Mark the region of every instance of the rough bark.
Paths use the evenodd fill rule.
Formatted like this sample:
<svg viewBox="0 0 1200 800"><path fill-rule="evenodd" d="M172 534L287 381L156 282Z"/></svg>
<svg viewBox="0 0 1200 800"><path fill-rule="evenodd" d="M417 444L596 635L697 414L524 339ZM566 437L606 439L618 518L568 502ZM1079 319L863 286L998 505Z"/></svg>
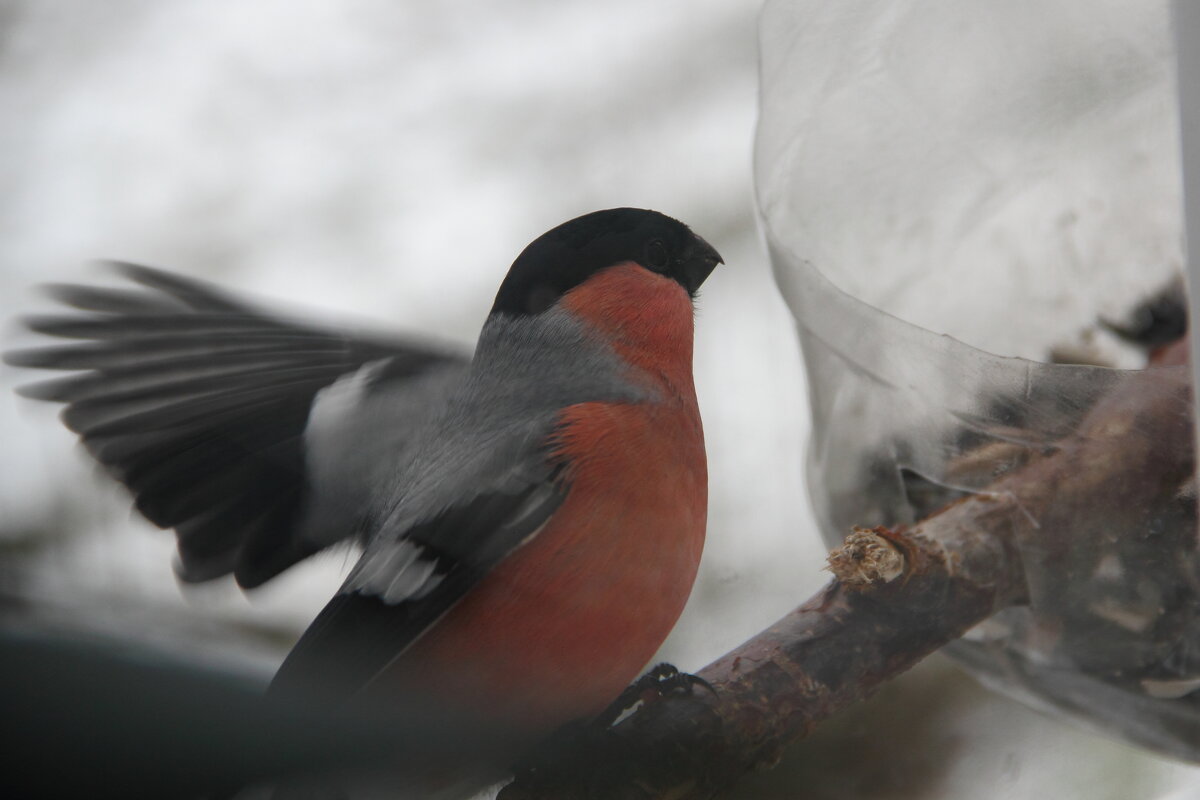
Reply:
<svg viewBox="0 0 1200 800"><path fill-rule="evenodd" d="M502 792L501 800L622 798L629 800L707 798L717 795L748 770L777 761L784 748L834 712L869 695L877 687L1003 608L1033 602L1034 635L1053 640L1041 645L1111 680L1151 680L1162 656L1196 620L1196 540L1194 494L1182 490L1193 474L1189 380L1184 370L1148 370L1141 379L1122 384L1083 418L1077 434L1032 455L1025 466L981 492L944 508L908 530L857 530L829 558L836 579L817 595L766 630L697 673L715 689L673 694L646 704L613 727L557 743ZM1162 589L1151 600L1174 597L1180 602L1159 603L1152 630L1138 625L1140 596L1122 608L1122 593L1105 583L1113 558L1122 566L1122 585L1148 578Z"/></svg>
<svg viewBox="0 0 1200 800"><path fill-rule="evenodd" d="M936 541L917 528L910 532L856 531L847 544L830 556L833 570L852 576L829 584L822 592L763 632L698 673L713 689L673 695L645 706L613 728L562 746L504 790L502 800L537 798L697 798L713 796L751 768L774 763L786 745L807 733L821 720L850 703L868 696L879 684L905 670L994 611L1024 598L1014 552L1000 539L979 534L958 519L974 513L990 513L1010 500L967 502L947 511L947 528L955 533ZM881 558L902 563L887 579L860 568L862 562Z"/></svg>

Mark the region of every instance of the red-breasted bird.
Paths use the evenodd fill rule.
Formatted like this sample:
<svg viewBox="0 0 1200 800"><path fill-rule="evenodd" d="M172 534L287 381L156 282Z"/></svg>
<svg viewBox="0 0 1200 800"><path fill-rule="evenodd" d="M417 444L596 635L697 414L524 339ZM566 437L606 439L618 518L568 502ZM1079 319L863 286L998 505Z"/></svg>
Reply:
<svg viewBox="0 0 1200 800"><path fill-rule="evenodd" d="M275 675L270 692L314 695L331 702L378 709L412 696L460 715L478 715L523 743L604 708L645 666L678 618L693 584L704 540L707 499L706 455L692 376L693 298L721 257L682 223L654 211L624 208L595 212L564 223L536 239L519 255L504 279L471 358L417 342L347 335L272 315L209 285L145 267L118 265L142 290L52 287L59 301L85 312L29 318L30 329L82 342L9 353L10 364L84 372L24 388L28 396L66 403L62 417L96 459L130 490L142 515L177 534L180 579L201 582L232 573L243 588L257 586L298 561L341 540L357 538L363 551L341 588L300 639Z"/></svg>

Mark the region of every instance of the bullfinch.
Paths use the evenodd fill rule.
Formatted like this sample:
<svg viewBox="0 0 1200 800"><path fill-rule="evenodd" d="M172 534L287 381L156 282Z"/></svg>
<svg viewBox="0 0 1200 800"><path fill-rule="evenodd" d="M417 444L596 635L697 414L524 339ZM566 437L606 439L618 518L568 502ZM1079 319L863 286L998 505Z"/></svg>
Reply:
<svg viewBox="0 0 1200 800"><path fill-rule="evenodd" d="M379 710L411 697L459 716L481 716L516 742L532 741L566 722L598 713L644 668L679 617L697 572L706 530L707 460L692 374L693 302L698 289L722 258L686 225L655 211L621 208L590 213L552 229L524 248L502 282L471 357L425 342L350 334L286 319L200 281L140 266L117 265L140 289L52 286L56 299L80 312L28 318L30 329L77 342L8 353L9 363L79 373L22 388L28 396L67 404L61 418L99 462L131 492L143 516L178 536L177 574L186 583L232 575L243 588L256 587L297 562L342 540L357 540L362 549L344 584L295 645L273 679L269 693Z"/></svg>

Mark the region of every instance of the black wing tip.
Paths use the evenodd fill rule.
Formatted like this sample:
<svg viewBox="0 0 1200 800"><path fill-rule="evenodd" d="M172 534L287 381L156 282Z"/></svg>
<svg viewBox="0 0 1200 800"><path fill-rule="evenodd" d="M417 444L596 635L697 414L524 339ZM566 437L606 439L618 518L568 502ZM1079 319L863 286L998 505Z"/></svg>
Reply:
<svg viewBox="0 0 1200 800"><path fill-rule="evenodd" d="M13 392L22 398L45 402L70 402L70 397L65 395L61 380L50 380L24 384L14 387ZM12 364L7 359L7 354L5 354L5 364ZM13 366L32 366L25 364L16 364Z"/></svg>
<svg viewBox="0 0 1200 800"><path fill-rule="evenodd" d="M22 348L4 351L0 356L0 360L7 366L26 368L36 368L44 366L47 348L38 348ZM22 387L17 387L18 394L22 393Z"/></svg>
<svg viewBox="0 0 1200 800"><path fill-rule="evenodd" d="M182 284L189 286L201 286L208 290L216 287L200 279L191 277L179 272L173 271L138 263L120 260L107 259L99 262L106 268L134 282L147 287L169 292L174 288Z"/></svg>
<svg viewBox="0 0 1200 800"><path fill-rule="evenodd" d="M95 323L105 321L108 317L92 314L70 313L38 313L22 315L17 318L18 322L31 332L48 336L62 338L93 339L98 338L91 330L79 330L85 327L94 327Z"/></svg>
<svg viewBox="0 0 1200 800"><path fill-rule="evenodd" d="M125 274L140 270L157 271L157 268L151 267L140 263L118 258L101 257L87 259L86 263L93 268Z"/></svg>
<svg viewBox="0 0 1200 800"><path fill-rule="evenodd" d="M76 301L80 294L90 291L91 287L81 284L61 282L48 282L37 284L37 290L48 297L60 303L73 307L78 307Z"/></svg>
<svg viewBox="0 0 1200 800"><path fill-rule="evenodd" d="M232 576L238 588L244 591L255 591L299 562L292 562L282 567L266 570L256 567L249 569L238 562L235 556L206 559L184 559L177 556L172 563L172 568L177 580L184 585L199 585Z"/></svg>
<svg viewBox="0 0 1200 800"><path fill-rule="evenodd" d="M177 555L172 562L172 569L178 581L183 584L194 585L210 582L230 574L233 570L232 558L224 557L208 559L183 558Z"/></svg>
<svg viewBox="0 0 1200 800"><path fill-rule="evenodd" d="M187 309L184 305L158 292L148 291L141 286L129 287L124 285L117 287L100 286L66 283L42 284L39 289L52 300L77 312L91 312L105 315L110 318L159 313L179 313Z"/></svg>
<svg viewBox="0 0 1200 800"><path fill-rule="evenodd" d="M286 548L284 553L276 553L265 560L255 560L242 557L231 571L238 586L244 590L252 590L260 587L314 553L316 550L300 553L292 552L290 548Z"/></svg>
<svg viewBox="0 0 1200 800"><path fill-rule="evenodd" d="M89 266L111 272L140 284L147 285L156 280L169 280L175 276L171 272L142 264L116 259L101 258L86 261ZM80 295L93 292L97 288L89 284L59 281L48 281L35 284L36 290L57 301L75 308L74 299Z"/></svg>
<svg viewBox="0 0 1200 800"><path fill-rule="evenodd" d="M86 372L93 368L86 366L77 366L64 362L79 352L79 346L62 344L49 346L16 348L0 353L0 361L7 366L19 368L55 370L71 373Z"/></svg>
<svg viewBox="0 0 1200 800"><path fill-rule="evenodd" d="M270 695L307 696L329 702L340 702L366 684L396 655L395 634L410 626L416 610L412 604L388 605L375 596L343 591L331 598L281 664L267 689Z"/></svg>
<svg viewBox="0 0 1200 800"><path fill-rule="evenodd" d="M214 311L228 313L246 313L255 309L214 283L178 272L133 262L115 259L100 259L92 262L140 286L162 294L181 302L195 310Z"/></svg>
<svg viewBox="0 0 1200 800"><path fill-rule="evenodd" d="M202 555L184 552L182 546L172 564L176 577L181 583L192 585L210 582L231 575L240 589L250 591L257 589L323 548L298 548L285 545L262 554L253 553L253 543L240 539L227 548L215 553Z"/></svg>
<svg viewBox="0 0 1200 800"><path fill-rule="evenodd" d="M101 266L137 283L153 288L159 288L161 284L179 280L182 276L167 270L138 263L115 259L99 259L96 263Z"/></svg>

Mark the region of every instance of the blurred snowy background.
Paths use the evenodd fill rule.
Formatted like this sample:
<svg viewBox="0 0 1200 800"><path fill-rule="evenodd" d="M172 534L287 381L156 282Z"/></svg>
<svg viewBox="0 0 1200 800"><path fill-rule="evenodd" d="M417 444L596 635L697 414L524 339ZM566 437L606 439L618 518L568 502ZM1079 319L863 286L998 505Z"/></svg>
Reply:
<svg viewBox="0 0 1200 800"><path fill-rule="evenodd" d="M797 346L754 228L750 163L756 111L756 6L739 0L550 2L399 4L375 0L216 2L4 0L0 5L0 170L0 305L6 347L25 342L14 315L47 307L32 288L39 281L105 281L109 277L86 259L120 258L187 272L333 320L348 318L471 344L509 262L529 240L560 221L597 208L628 205L656 208L686 221L719 249L727 262L706 284L699 306L695 371L707 435L712 487L708 544L694 597L661 656L695 670L787 611L824 583L823 550L812 523L800 472L808 419ZM114 634L267 675L341 581L349 559L328 553L247 596L229 584L180 588L170 569L174 540L131 515L127 498L92 467L48 407L17 399L10 387L37 376L6 367L0 374L0 605L7 623ZM992 695L935 658L802 746L782 769L749 780L743 796L901 798L1029 796L1036 792L1068 798L1189 797L1200 793L1200 771L1159 760L1060 724ZM880 766L837 769L846 753L873 753Z"/></svg>

